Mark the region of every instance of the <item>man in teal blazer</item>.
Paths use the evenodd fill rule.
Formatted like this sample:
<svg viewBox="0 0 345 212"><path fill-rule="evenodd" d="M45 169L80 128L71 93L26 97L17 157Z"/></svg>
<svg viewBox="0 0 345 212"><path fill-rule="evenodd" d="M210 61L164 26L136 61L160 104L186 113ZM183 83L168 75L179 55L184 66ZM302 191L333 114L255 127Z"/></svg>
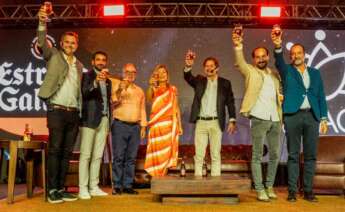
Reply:
<svg viewBox="0 0 345 212"><path fill-rule="evenodd" d="M283 106L284 122L287 139L288 157L288 188L289 194L287 200L291 202L296 202L297 182L299 174L299 157L301 140L303 143L303 156L304 160L303 181L304 199L313 202L318 201L312 191L318 140L319 134L319 125L322 134L327 133L327 107L322 78L319 70L314 68L308 67L305 63L305 54L304 47L300 44L294 44L290 50L290 56L291 64L286 64L284 60L281 44L282 42L281 33L276 34L274 28L271 35L275 48L274 55L276 60L275 64L282 78L284 99Z"/></svg>

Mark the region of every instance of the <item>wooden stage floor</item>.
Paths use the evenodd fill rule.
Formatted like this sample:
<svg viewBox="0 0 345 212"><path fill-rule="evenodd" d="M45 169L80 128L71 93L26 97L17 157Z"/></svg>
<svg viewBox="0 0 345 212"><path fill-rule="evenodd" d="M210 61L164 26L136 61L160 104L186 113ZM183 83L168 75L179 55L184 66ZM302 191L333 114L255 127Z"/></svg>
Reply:
<svg viewBox="0 0 345 212"><path fill-rule="evenodd" d="M286 188L282 187L276 189L278 194L278 200L267 203L257 201L255 191L240 194L240 203L237 205L216 205L212 204L192 205L170 205L154 202L150 189L138 189L140 194L135 196L126 195L116 196L97 197L90 200L79 200L75 202L71 202L59 204L50 204L42 200L42 193L36 193L32 199L27 199L24 194L16 196L14 204L10 205L7 204L5 199L0 200L0 212L24 212L28 211L33 212L52 212L57 211L70 212L68 211L76 212L80 211L84 212L93 211L108 212L112 211L117 212L130 212L134 211L143 212L147 211L154 212L177 212L181 211L192 212L234 211L249 212L263 212L276 211L280 212L291 211L333 212L338 212L345 211L345 201L344 196L318 195L319 201L318 203L311 203L306 201L299 197L297 203L290 203L286 201ZM110 193L112 189L108 188L104 188L104 190Z"/></svg>

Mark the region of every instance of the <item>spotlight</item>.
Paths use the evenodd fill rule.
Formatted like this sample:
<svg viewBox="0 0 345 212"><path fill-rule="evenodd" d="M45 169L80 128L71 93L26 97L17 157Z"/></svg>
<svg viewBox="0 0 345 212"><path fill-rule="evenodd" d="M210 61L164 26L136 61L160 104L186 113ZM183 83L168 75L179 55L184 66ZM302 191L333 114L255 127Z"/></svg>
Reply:
<svg viewBox="0 0 345 212"><path fill-rule="evenodd" d="M103 15L107 17L118 16L124 16L125 14L125 6L122 4L118 4L114 5L104 5L103 10Z"/></svg>
<svg viewBox="0 0 345 212"><path fill-rule="evenodd" d="M261 6L260 9L260 17L269 18L280 17L281 15L281 7L277 6Z"/></svg>

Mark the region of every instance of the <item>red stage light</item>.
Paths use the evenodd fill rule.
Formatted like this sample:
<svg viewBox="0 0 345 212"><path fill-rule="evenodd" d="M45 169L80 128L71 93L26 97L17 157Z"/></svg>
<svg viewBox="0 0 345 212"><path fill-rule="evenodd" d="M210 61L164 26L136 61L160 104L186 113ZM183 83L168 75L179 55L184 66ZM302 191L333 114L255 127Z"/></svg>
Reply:
<svg viewBox="0 0 345 212"><path fill-rule="evenodd" d="M260 17L280 17L281 15L281 7L277 6L261 6L260 9Z"/></svg>
<svg viewBox="0 0 345 212"><path fill-rule="evenodd" d="M103 8L103 12L104 16L124 16L125 14L125 6L122 4L118 4L116 5L105 5Z"/></svg>

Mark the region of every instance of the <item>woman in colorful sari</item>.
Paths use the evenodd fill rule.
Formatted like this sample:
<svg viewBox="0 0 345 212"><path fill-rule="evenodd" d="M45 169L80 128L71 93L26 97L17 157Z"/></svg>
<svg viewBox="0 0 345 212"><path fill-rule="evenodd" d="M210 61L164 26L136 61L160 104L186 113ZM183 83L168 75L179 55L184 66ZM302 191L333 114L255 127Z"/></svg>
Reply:
<svg viewBox="0 0 345 212"><path fill-rule="evenodd" d="M147 149L145 163L145 170L152 176L163 176L167 174L168 168L172 167L176 167L177 163L178 153L179 137L182 133L181 119L177 96L177 91L176 87L169 84L169 79L167 67L164 65L157 65L154 70L150 80L150 86L147 92L147 98L148 102L152 102L152 107L150 117Z"/></svg>

